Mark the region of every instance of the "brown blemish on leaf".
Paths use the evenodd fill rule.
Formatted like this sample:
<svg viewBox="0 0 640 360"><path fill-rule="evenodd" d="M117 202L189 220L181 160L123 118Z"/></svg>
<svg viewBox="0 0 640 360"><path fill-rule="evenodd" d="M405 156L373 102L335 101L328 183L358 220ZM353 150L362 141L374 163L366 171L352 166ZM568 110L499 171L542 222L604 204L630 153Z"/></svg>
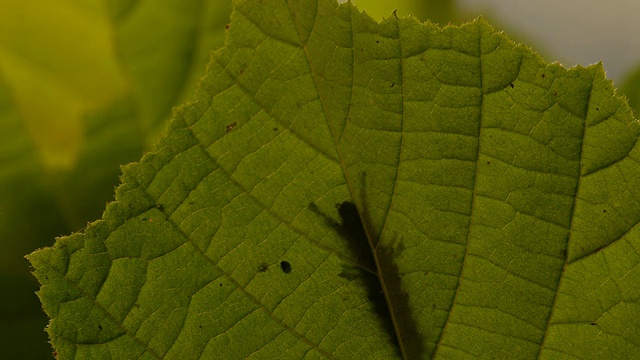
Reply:
<svg viewBox="0 0 640 360"><path fill-rule="evenodd" d="M226 133L229 133L230 132L236 127L237 123L235 120L233 123L227 125L225 128Z"/></svg>

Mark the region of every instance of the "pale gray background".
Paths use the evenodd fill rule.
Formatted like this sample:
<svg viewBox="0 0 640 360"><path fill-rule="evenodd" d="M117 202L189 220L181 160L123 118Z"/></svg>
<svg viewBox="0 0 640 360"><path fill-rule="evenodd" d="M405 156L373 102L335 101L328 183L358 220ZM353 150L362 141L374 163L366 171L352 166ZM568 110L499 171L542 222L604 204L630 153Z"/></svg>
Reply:
<svg viewBox="0 0 640 360"><path fill-rule="evenodd" d="M640 65L640 0L538 0L534 1L516 0L459 0L458 5L468 14L487 12L498 21L507 32L511 29L515 29L529 41L534 48L539 48L544 54L545 61L550 62L557 60L568 68L577 64L586 65L602 61L608 77L614 79L615 85L620 85L621 81L628 72Z"/></svg>

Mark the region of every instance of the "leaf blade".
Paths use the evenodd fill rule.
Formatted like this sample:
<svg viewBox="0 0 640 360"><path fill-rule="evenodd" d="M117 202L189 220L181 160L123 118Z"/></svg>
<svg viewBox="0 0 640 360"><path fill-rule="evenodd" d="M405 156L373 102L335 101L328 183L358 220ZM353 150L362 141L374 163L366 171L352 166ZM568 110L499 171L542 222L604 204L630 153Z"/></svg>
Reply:
<svg viewBox="0 0 640 360"><path fill-rule="evenodd" d="M600 66L565 70L556 64L546 65L529 49L515 45L481 20L462 26L444 28L393 17L377 23L355 11L351 4L337 5L331 1L272 4L247 1L237 2L225 49L217 53L194 101L180 109L158 151L125 168L122 185L103 219L76 237L111 256L119 254L118 265L127 270L142 260L146 279L123 290L139 301L139 314L121 310L113 318L158 356L221 356L235 358L280 356L338 358L359 356L398 357L393 335L400 337L402 357L504 356L543 357L562 350L580 356L587 342L603 354L612 354L607 345L591 344L588 330L575 337L575 343L563 343L566 321L585 321L584 314L571 311L571 292L585 292L570 281L583 275L578 264L604 259L593 251L612 243L612 250L635 242L635 213L605 220L599 204L609 203L620 213L637 205L634 199L623 201L638 170L633 164L639 127L627 109L613 94ZM367 268L349 248L348 237L340 232L340 205L352 200L365 226L387 302L394 314L395 334L388 333L355 269ZM99 291L112 291L127 278L108 271ZM629 274L637 278L633 256L618 270L616 284ZM636 349L631 335L622 342L626 352ZM607 224L602 237L591 236L599 224ZM608 325L612 334L625 325L614 321ZM631 300L636 300L632 282L625 285ZM599 294L588 302L594 307L606 294ZM64 239L55 244L59 252L70 240ZM82 271L69 276L83 281Z"/></svg>

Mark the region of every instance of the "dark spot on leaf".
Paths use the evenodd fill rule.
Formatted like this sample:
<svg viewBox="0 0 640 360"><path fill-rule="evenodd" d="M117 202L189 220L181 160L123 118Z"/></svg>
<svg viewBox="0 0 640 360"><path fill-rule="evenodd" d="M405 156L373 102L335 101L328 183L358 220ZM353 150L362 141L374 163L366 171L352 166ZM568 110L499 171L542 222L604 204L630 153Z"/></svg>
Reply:
<svg viewBox="0 0 640 360"><path fill-rule="evenodd" d="M98 325L99 332L100 331L102 331L103 327L102 329L102 325Z"/></svg>
<svg viewBox="0 0 640 360"><path fill-rule="evenodd" d="M224 284L220 283L219 286L222 287L223 285Z"/></svg>
<svg viewBox="0 0 640 360"><path fill-rule="evenodd" d="M198 325L199 328L202 329L202 325Z"/></svg>
<svg viewBox="0 0 640 360"><path fill-rule="evenodd" d="M147 218L143 218L140 220L144 221L147 221Z"/></svg>
<svg viewBox="0 0 640 360"><path fill-rule="evenodd" d="M510 87L513 88L514 88L514 84L512 83L510 83Z"/></svg>
<svg viewBox="0 0 640 360"><path fill-rule="evenodd" d="M377 40L376 39L376 43L379 43L381 41Z"/></svg>
<svg viewBox="0 0 640 360"><path fill-rule="evenodd" d="M390 87L393 88L395 85L395 83L391 83Z"/></svg>
<svg viewBox="0 0 640 360"><path fill-rule="evenodd" d="M545 78L546 75L544 73L540 76L543 78Z"/></svg>
<svg viewBox="0 0 640 360"><path fill-rule="evenodd" d="M258 268L258 271L261 272L266 272L268 268L267 264L266 263L262 263Z"/></svg>
<svg viewBox="0 0 640 360"><path fill-rule="evenodd" d="M156 207L158 210L163 211L164 211L164 205L162 204L157 204Z"/></svg>
<svg viewBox="0 0 640 360"><path fill-rule="evenodd" d="M490 165L490 161L487 161L486 164L489 165Z"/></svg>
<svg viewBox="0 0 640 360"><path fill-rule="evenodd" d="M287 274L291 273L292 270L291 265L290 263L286 261L282 261L280 264L282 271L286 274Z"/></svg>
<svg viewBox="0 0 640 360"><path fill-rule="evenodd" d="M595 326L596 324L596 322L591 322L590 325Z"/></svg>
<svg viewBox="0 0 640 360"><path fill-rule="evenodd" d="M275 127L274 126L273 131L277 131L278 129L279 128Z"/></svg>
<svg viewBox="0 0 640 360"><path fill-rule="evenodd" d="M608 211L605 209L603 209L603 213L606 213Z"/></svg>
<svg viewBox="0 0 640 360"><path fill-rule="evenodd" d="M233 123L227 125L225 128L226 133L229 133L230 132L236 127L237 123L235 120Z"/></svg>
<svg viewBox="0 0 640 360"><path fill-rule="evenodd" d="M597 106L596 110L599 111L599 108Z"/></svg>
<svg viewBox="0 0 640 360"><path fill-rule="evenodd" d="M195 201L190 201L187 203L191 205L195 204Z"/></svg>
<svg viewBox="0 0 640 360"><path fill-rule="evenodd" d="M230 24L226 24L225 27L225 29L229 29L230 28Z"/></svg>

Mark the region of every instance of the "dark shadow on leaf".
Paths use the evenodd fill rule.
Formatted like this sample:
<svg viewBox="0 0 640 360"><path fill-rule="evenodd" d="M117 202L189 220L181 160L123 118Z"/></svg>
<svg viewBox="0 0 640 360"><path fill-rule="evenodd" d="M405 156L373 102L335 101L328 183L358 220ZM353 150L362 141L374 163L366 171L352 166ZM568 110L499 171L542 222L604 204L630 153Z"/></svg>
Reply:
<svg viewBox="0 0 640 360"><path fill-rule="evenodd" d="M358 280L365 286L368 298L373 305L374 309L390 339L398 346L398 351L400 350L398 336L402 337L407 359L420 358L424 353L422 342L417 331L416 323L411 314L407 293L402 290L398 269L394 261L392 251L386 248L378 247L377 251L379 263L398 327L399 335L395 330L385 295L379 277L375 274L379 273L360 214L354 203L346 201L336 206L342 222L339 223L320 211L314 204L310 204L310 209L315 213L323 217L327 223L347 242L350 254L344 254L353 259L362 267L345 265L339 276L350 281ZM372 269L375 273L369 272L364 269ZM372 242L377 245L377 240Z"/></svg>

